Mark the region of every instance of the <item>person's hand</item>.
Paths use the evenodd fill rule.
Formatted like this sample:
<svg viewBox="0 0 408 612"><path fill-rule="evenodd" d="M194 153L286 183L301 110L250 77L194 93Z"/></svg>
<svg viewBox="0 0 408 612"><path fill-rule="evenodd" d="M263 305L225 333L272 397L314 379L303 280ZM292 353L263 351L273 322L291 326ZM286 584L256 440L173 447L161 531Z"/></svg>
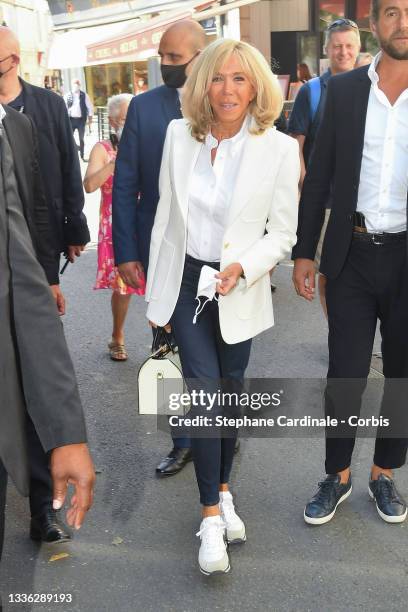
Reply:
<svg viewBox="0 0 408 612"><path fill-rule="evenodd" d="M93 501L93 491L95 480L95 473L93 463L87 446L84 442L79 444L71 444L55 448L51 453L50 469L53 482L53 509L58 510L63 506L67 494L68 484L72 484L75 490L70 502L70 507L67 512L67 523L76 529L80 528L82 524L86 513L92 505Z"/></svg>
<svg viewBox="0 0 408 612"><path fill-rule="evenodd" d="M59 315L61 316L65 314L65 299L60 287L60 285L50 285L50 288L56 303Z"/></svg>
<svg viewBox="0 0 408 612"><path fill-rule="evenodd" d="M243 273L243 269L240 263L232 263L223 270L214 276L220 280L216 287L216 291L221 295L227 295L237 284L239 279Z"/></svg>
<svg viewBox="0 0 408 612"><path fill-rule="evenodd" d="M167 333L171 333L171 326L169 323L163 326L164 328ZM151 327L156 329L158 326L157 324L150 320L149 321L150 328Z"/></svg>
<svg viewBox="0 0 408 612"><path fill-rule="evenodd" d="M85 250L85 245L69 245L67 249L67 253L69 261L72 263L74 263L76 257L80 257L81 253Z"/></svg>
<svg viewBox="0 0 408 612"><path fill-rule="evenodd" d="M316 273L314 261L310 259L300 258L295 260L293 274L293 281L297 294L309 301L312 301L314 297L315 287L315 277Z"/></svg>
<svg viewBox="0 0 408 612"><path fill-rule="evenodd" d="M142 286L144 271L142 263L139 261L134 261L132 262L128 262L122 263L118 265L118 269L119 273L125 284L134 288L137 289Z"/></svg>

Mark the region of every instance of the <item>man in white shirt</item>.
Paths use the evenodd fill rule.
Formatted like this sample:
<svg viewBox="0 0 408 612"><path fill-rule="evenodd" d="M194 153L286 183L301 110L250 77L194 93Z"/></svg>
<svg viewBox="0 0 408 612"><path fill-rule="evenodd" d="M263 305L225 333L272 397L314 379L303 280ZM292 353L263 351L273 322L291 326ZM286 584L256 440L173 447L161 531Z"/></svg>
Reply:
<svg viewBox="0 0 408 612"><path fill-rule="evenodd" d="M369 370L377 320L380 324L385 382L381 416L389 418L389 427L383 426L378 430L368 490L382 519L390 523L403 522L407 515L407 506L395 487L392 470L405 464L408 437L405 382L408 376L408 283L407 246L408 134L408 0L372 0L371 27L382 49L370 65L333 78L328 85L326 106L313 157L306 176L299 211L298 241L293 254L295 259L294 282L297 293L308 300L313 300L315 283L313 260L324 215L324 205L332 183L333 204L322 252L320 272L327 277L327 298L329 333L329 379L325 396L326 416L338 419L340 426L326 433L326 480L320 483L318 491L305 508L304 517L308 524L324 524L333 518L338 505L351 494L350 465L357 431L348 418L358 416Z"/></svg>
<svg viewBox="0 0 408 612"><path fill-rule="evenodd" d="M93 106L87 93L81 90L81 82L77 79L72 80L72 90L64 97L71 123L73 133L78 130L80 154L82 160L85 161L84 156L84 138L86 122L88 118L92 122L93 110Z"/></svg>

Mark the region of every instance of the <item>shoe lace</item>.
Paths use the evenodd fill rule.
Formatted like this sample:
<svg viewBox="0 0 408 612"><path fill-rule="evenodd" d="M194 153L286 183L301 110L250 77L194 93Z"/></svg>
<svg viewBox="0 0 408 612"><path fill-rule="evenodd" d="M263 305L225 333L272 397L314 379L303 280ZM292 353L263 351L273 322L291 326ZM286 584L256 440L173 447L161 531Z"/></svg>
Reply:
<svg viewBox="0 0 408 612"><path fill-rule="evenodd" d="M236 514L234 505L233 501L231 499L223 501L221 505L222 513L225 519L225 522L230 522L236 518Z"/></svg>
<svg viewBox="0 0 408 612"><path fill-rule="evenodd" d="M380 490L385 502L388 503L400 502L397 493L396 488L394 482L387 480L378 480L377 486Z"/></svg>
<svg viewBox="0 0 408 612"><path fill-rule="evenodd" d="M195 535L201 537L202 542L206 545L207 548L217 548L219 545L220 536L223 536L225 531L225 523L220 518L220 522L216 523L204 523L204 525Z"/></svg>
<svg viewBox="0 0 408 612"><path fill-rule="evenodd" d="M332 481L323 480L325 481L321 481L317 483L319 488L317 493L315 497L319 500L323 500L329 497L330 496L333 489L335 483Z"/></svg>

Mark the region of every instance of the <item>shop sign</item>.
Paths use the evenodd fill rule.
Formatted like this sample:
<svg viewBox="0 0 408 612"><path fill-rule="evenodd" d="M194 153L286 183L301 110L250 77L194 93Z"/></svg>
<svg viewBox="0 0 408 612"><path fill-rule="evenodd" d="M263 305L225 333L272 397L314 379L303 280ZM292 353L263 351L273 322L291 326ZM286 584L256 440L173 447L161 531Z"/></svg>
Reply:
<svg viewBox="0 0 408 612"><path fill-rule="evenodd" d="M126 36L122 38L110 41L97 43L87 46L87 62L91 63L96 61L114 59L120 61L120 56L127 56L133 53L139 53L154 48L158 48L159 43L164 31L168 28L169 24L167 23L152 29Z"/></svg>

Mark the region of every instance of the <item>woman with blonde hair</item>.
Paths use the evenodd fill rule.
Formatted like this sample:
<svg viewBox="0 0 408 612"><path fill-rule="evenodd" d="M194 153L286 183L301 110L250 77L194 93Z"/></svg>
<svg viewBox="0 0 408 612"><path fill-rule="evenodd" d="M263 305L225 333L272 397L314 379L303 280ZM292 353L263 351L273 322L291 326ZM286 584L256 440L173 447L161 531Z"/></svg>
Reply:
<svg viewBox="0 0 408 612"><path fill-rule="evenodd" d="M191 390L240 389L249 358L252 338L274 324L268 272L290 251L296 239L299 168L299 154L297 142L272 127L282 108L282 97L279 85L262 55L253 47L243 42L222 39L214 42L201 53L192 68L183 91L182 104L184 119L172 121L169 125L164 148L160 178L160 197L152 234L146 294L148 305L147 316L153 325L161 326L170 323L178 346L184 375ZM192 452L202 507L202 520L199 532L201 543L198 560L200 569L206 575L229 572L230 564L224 537L229 543L246 541L245 524L235 511L229 483L237 431L233 426L223 438L217 431L191 433ZM211 417L222 412L222 406L201 405L204 414ZM238 406L231 406L228 413L237 414Z"/></svg>

